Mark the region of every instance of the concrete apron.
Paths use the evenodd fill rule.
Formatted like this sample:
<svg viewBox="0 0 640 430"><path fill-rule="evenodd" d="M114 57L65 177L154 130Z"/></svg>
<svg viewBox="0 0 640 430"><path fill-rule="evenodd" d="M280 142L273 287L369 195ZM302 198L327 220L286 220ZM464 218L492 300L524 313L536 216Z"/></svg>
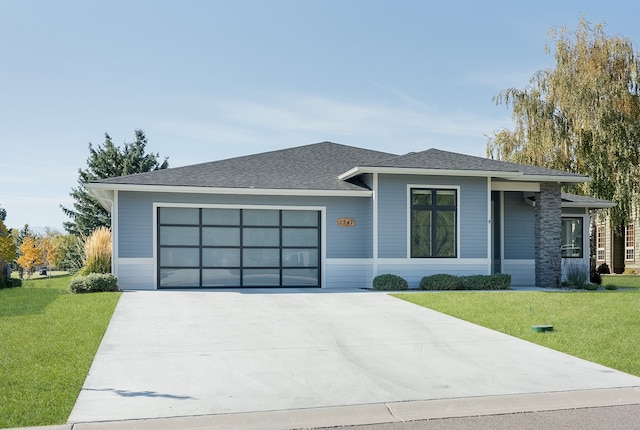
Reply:
<svg viewBox="0 0 640 430"><path fill-rule="evenodd" d="M285 290L126 292L121 298L69 420L73 423L289 410L375 404L605 389L640 386L640 378L545 348L426 309L380 293L289 289Z"/></svg>

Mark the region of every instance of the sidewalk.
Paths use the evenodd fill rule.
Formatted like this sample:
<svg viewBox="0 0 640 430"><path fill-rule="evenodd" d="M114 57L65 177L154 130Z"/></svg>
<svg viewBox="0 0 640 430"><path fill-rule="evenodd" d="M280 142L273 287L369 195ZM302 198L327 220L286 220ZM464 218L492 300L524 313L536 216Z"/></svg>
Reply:
<svg viewBox="0 0 640 430"><path fill-rule="evenodd" d="M596 408L629 405L640 405L640 387L628 388L592 390L454 399L384 403L364 405L230 414L166 418L68 424L59 426L37 427L30 429L47 430L202 430L285 430L393 423L426 420L440 420L448 418L504 415L503 420L510 420L509 414L514 414L513 419L523 413L547 411L567 411L586 408ZM384 428L393 428L392 424Z"/></svg>

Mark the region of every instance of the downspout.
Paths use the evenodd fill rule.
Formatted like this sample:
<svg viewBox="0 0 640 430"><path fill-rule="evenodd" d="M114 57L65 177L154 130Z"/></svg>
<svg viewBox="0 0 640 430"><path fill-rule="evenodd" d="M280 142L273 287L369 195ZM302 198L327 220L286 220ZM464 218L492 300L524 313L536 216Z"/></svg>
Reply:
<svg viewBox="0 0 640 430"><path fill-rule="evenodd" d="M372 280L377 276L378 272L378 258L379 254L378 233L378 178L378 173L374 171L373 176L373 192L372 196L373 202L373 215L372 226L373 230L372 233L373 247L372 251L373 261L372 269L373 271L373 275Z"/></svg>

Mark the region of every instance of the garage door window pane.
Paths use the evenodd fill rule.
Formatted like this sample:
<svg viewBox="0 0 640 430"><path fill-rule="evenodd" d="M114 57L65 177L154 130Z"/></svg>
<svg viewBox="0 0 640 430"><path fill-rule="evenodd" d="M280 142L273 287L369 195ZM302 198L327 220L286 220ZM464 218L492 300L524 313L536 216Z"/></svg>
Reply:
<svg viewBox="0 0 640 430"><path fill-rule="evenodd" d="M203 246L240 246L240 229L231 227L204 227L202 230L202 240Z"/></svg>
<svg viewBox="0 0 640 430"><path fill-rule="evenodd" d="M285 228L282 233L283 237L282 244L284 246L309 246L313 247L317 246L318 240L318 229L305 229Z"/></svg>
<svg viewBox="0 0 640 430"><path fill-rule="evenodd" d="M199 227L183 227L161 226L160 231L160 245L188 245L199 246Z"/></svg>
<svg viewBox="0 0 640 430"><path fill-rule="evenodd" d="M202 209L202 223L205 225L240 225L240 209Z"/></svg>
<svg viewBox="0 0 640 430"><path fill-rule="evenodd" d="M292 249L286 248L282 250L282 265L285 267L307 267L311 266L315 267L318 266L318 252L316 248L310 249Z"/></svg>
<svg viewBox="0 0 640 430"><path fill-rule="evenodd" d="M199 269L160 269L160 287L195 287L199 286L200 279L199 278Z"/></svg>
<svg viewBox="0 0 640 430"><path fill-rule="evenodd" d="M202 282L204 287L240 287L240 269L204 269L202 272Z"/></svg>
<svg viewBox="0 0 640 430"><path fill-rule="evenodd" d="M243 228L243 246L280 246L279 230L278 228Z"/></svg>
<svg viewBox="0 0 640 430"><path fill-rule="evenodd" d="M283 269L282 274L282 286L318 286L318 269Z"/></svg>
<svg viewBox="0 0 640 430"><path fill-rule="evenodd" d="M318 211L308 211L286 210L282 210L282 226L307 226L314 227L318 226Z"/></svg>
<svg viewBox="0 0 640 430"><path fill-rule="evenodd" d="M245 248L243 251L243 267L276 267L280 266L280 249L257 249Z"/></svg>
<svg viewBox="0 0 640 430"><path fill-rule="evenodd" d="M280 273L279 269L244 269L243 272L243 286L280 286Z"/></svg>
<svg viewBox="0 0 640 430"><path fill-rule="evenodd" d="M240 267L240 249L218 248L203 248L202 253L202 265L205 267Z"/></svg>
<svg viewBox="0 0 640 430"><path fill-rule="evenodd" d="M199 209L195 208L166 208L159 208L159 222L162 224L178 224L195 225L199 224Z"/></svg>
<svg viewBox="0 0 640 430"><path fill-rule="evenodd" d="M243 210L243 225L252 226L278 226L280 223L280 216L279 211L273 210Z"/></svg>
<svg viewBox="0 0 640 430"><path fill-rule="evenodd" d="M199 248L162 248L160 254L160 264L164 267L198 267L200 262L199 259Z"/></svg>

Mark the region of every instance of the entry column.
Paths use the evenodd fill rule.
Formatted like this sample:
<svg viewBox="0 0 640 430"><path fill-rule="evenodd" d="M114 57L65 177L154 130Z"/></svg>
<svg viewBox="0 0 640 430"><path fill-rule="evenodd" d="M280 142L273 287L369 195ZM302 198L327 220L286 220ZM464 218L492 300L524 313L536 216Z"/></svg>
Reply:
<svg viewBox="0 0 640 430"><path fill-rule="evenodd" d="M561 280L561 196L560 185L556 183L540 183L540 191L535 194L535 281L537 287L550 288L559 288Z"/></svg>

